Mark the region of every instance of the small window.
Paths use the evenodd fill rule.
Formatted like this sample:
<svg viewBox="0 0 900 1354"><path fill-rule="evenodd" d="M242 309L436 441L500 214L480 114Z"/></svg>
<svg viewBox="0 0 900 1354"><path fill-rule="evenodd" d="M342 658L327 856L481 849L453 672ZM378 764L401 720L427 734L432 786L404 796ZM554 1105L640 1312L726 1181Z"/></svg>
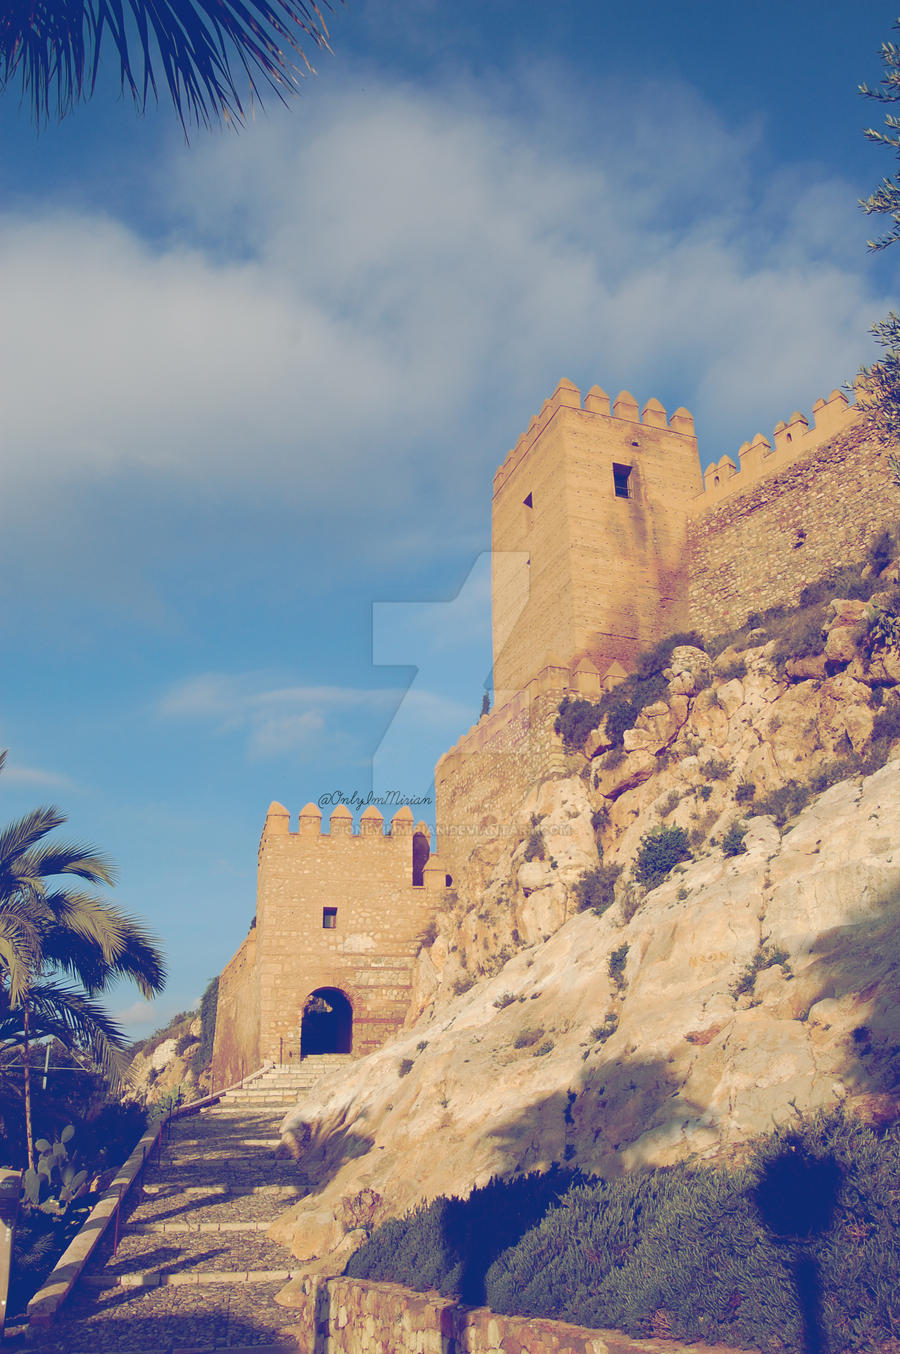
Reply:
<svg viewBox="0 0 900 1354"><path fill-rule="evenodd" d="M626 499L630 497L629 486L629 477L631 473L632 467L613 463L613 468L615 496Z"/></svg>
<svg viewBox="0 0 900 1354"><path fill-rule="evenodd" d="M336 929L337 908L329 907L323 908L323 919L322 924L324 929Z"/></svg>
<svg viewBox="0 0 900 1354"><path fill-rule="evenodd" d="M533 502L532 493L529 493L524 500L524 506L529 509L533 508Z"/></svg>
<svg viewBox="0 0 900 1354"><path fill-rule="evenodd" d="M526 531L530 531L533 523L533 498L530 491L523 501L524 525Z"/></svg>

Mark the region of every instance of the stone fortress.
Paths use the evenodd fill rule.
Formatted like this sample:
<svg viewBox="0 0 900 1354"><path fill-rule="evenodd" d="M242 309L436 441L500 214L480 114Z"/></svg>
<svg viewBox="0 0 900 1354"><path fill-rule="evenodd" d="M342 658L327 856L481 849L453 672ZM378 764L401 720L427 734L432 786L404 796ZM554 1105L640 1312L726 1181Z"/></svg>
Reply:
<svg viewBox="0 0 900 1354"><path fill-rule="evenodd" d="M837 389L814 405L812 426L799 412L776 427L771 441L760 435L701 471L692 415L681 407L670 416L656 398L640 408L628 391L611 400L596 385L585 396L563 379L500 466L494 478L492 612L495 705L439 761L435 772L437 851L408 808L395 813L388 831L374 806L362 813L357 834L348 808L335 807L326 834L319 809L307 804L292 831L287 808L271 804L260 841L256 923L220 978L212 1082L224 1085L266 1062L285 1063L311 1053L369 1054L402 1027L408 1010L414 962L471 851L510 829L516 807L531 784L563 771L565 754L552 726L563 695L595 699L625 676L637 653L675 631L695 629L710 635L740 626L753 610L796 602L802 589L840 562L861 558L875 533L894 522L893 504L879 489L880 446L872 441L855 406Z"/></svg>

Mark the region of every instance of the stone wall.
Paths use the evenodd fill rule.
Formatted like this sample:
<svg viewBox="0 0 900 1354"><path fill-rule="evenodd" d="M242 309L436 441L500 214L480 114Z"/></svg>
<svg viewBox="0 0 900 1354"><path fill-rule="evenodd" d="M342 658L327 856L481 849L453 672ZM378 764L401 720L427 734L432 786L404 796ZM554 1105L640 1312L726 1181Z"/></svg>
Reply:
<svg viewBox="0 0 900 1354"><path fill-rule="evenodd" d="M310 803L301 812L296 830L291 830L289 810L274 802L268 812L259 849L257 910L252 947L246 941L224 972L213 1060L213 1075L218 1085L240 1077L240 1060L248 1071L267 1061L288 1063L308 1052L348 1052L364 1057L402 1027L410 1002L413 964L424 932L446 897L446 870L437 856L431 855L427 826L415 823L409 807L397 811L386 834L382 815L372 806L363 813L356 833L350 811L341 804L332 811L328 833L322 831L322 811ZM304 1009L315 994L347 1011L347 1044L324 1048L303 1047Z"/></svg>
<svg viewBox="0 0 900 1354"><path fill-rule="evenodd" d="M689 524L690 624L708 636L741 626L749 613L782 603L795 605L803 588L839 565L860 560L876 534L897 522L896 492L891 488L884 453L856 422L828 442L804 456L695 516Z"/></svg>
<svg viewBox="0 0 900 1354"><path fill-rule="evenodd" d="M219 977L211 1084L213 1088L230 1085L260 1066L259 1039L260 1018L259 979L257 964L257 933L254 927Z"/></svg>
<svg viewBox="0 0 900 1354"><path fill-rule="evenodd" d="M690 503L703 490L693 420L686 409L678 409L669 418L659 400L649 399L642 410L627 391L614 401L596 386L583 397L571 381L563 380L496 472L492 514L494 687L498 703L504 703L547 666L574 666L587 654L602 671L614 660L629 664L637 652L684 625L686 618L685 530Z"/></svg>
<svg viewBox="0 0 900 1354"><path fill-rule="evenodd" d="M500 1350L515 1354L661 1354L688 1354L688 1348L679 1342L634 1340L617 1332L593 1330L560 1321L495 1314L486 1308L469 1308L435 1293L422 1294L398 1285L340 1277L331 1279L311 1278L303 1280L303 1295L292 1296L291 1307L299 1307L303 1315L300 1324L287 1328L303 1354L388 1354L398 1350L408 1354L499 1354ZM692 1343L689 1354L703 1354L710 1346Z"/></svg>
<svg viewBox="0 0 900 1354"><path fill-rule="evenodd" d="M453 878L457 878L469 853L488 842L522 834L517 816L528 788L566 771L567 758L560 738L553 728L563 696L598 700L606 684L616 681L625 672L617 665L602 678L589 660L583 660L578 669L546 668L511 700L486 715L441 758L435 770L436 814L439 853Z"/></svg>

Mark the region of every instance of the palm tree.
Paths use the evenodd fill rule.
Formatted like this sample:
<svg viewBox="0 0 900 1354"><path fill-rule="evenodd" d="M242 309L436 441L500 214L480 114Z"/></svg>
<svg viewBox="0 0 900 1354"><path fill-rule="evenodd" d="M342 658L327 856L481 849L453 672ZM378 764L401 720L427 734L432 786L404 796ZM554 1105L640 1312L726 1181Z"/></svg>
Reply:
<svg viewBox="0 0 900 1354"><path fill-rule="evenodd" d="M55 109L61 117L95 89L104 41L113 47L121 86L143 111L151 94L158 97L157 78L160 72L184 128L188 122L243 121L244 109L232 65L240 67L251 98L260 98L260 83L281 97L296 90L302 71L293 58L312 69L300 43L304 35L314 46L327 48L327 28L316 0L124 0L6 0L0 13L0 92L20 78L23 98L31 105L38 124ZM332 0L322 0L329 10Z"/></svg>
<svg viewBox="0 0 900 1354"><path fill-rule="evenodd" d="M47 807L33 811L0 832L0 1044L7 1049L18 1044L23 1054L26 1125L29 1165L33 1167L29 1050L32 1039L53 1034L69 1046L85 1048L113 1081L118 1077L126 1037L92 998L118 976L132 979L146 998L161 990L165 981L164 962L154 940L136 920L91 892L69 883L53 884L57 876L75 877L91 884L112 884L112 866L93 847L44 840L67 820L57 808ZM53 978L60 972L75 980L76 986L64 986ZM7 754L0 752L0 769Z"/></svg>

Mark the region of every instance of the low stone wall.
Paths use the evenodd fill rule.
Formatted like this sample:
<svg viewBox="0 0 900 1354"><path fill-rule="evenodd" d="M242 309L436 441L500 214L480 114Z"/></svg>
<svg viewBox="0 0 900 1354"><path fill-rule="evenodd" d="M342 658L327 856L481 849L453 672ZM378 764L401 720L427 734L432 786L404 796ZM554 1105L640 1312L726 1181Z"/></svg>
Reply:
<svg viewBox="0 0 900 1354"><path fill-rule="evenodd" d="M495 1314L486 1308L470 1308L435 1293L422 1294L396 1284L366 1281L343 1277L327 1279L316 1276L292 1284L292 1307L301 1309L302 1320L288 1329L302 1354L551 1354L704 1354L713 1348L703 1344L684 1345L670 1340L636 1340L617 1332L592 1330L560 1321ZM730 1354L720 1346L716 1354Z"/></svg>

